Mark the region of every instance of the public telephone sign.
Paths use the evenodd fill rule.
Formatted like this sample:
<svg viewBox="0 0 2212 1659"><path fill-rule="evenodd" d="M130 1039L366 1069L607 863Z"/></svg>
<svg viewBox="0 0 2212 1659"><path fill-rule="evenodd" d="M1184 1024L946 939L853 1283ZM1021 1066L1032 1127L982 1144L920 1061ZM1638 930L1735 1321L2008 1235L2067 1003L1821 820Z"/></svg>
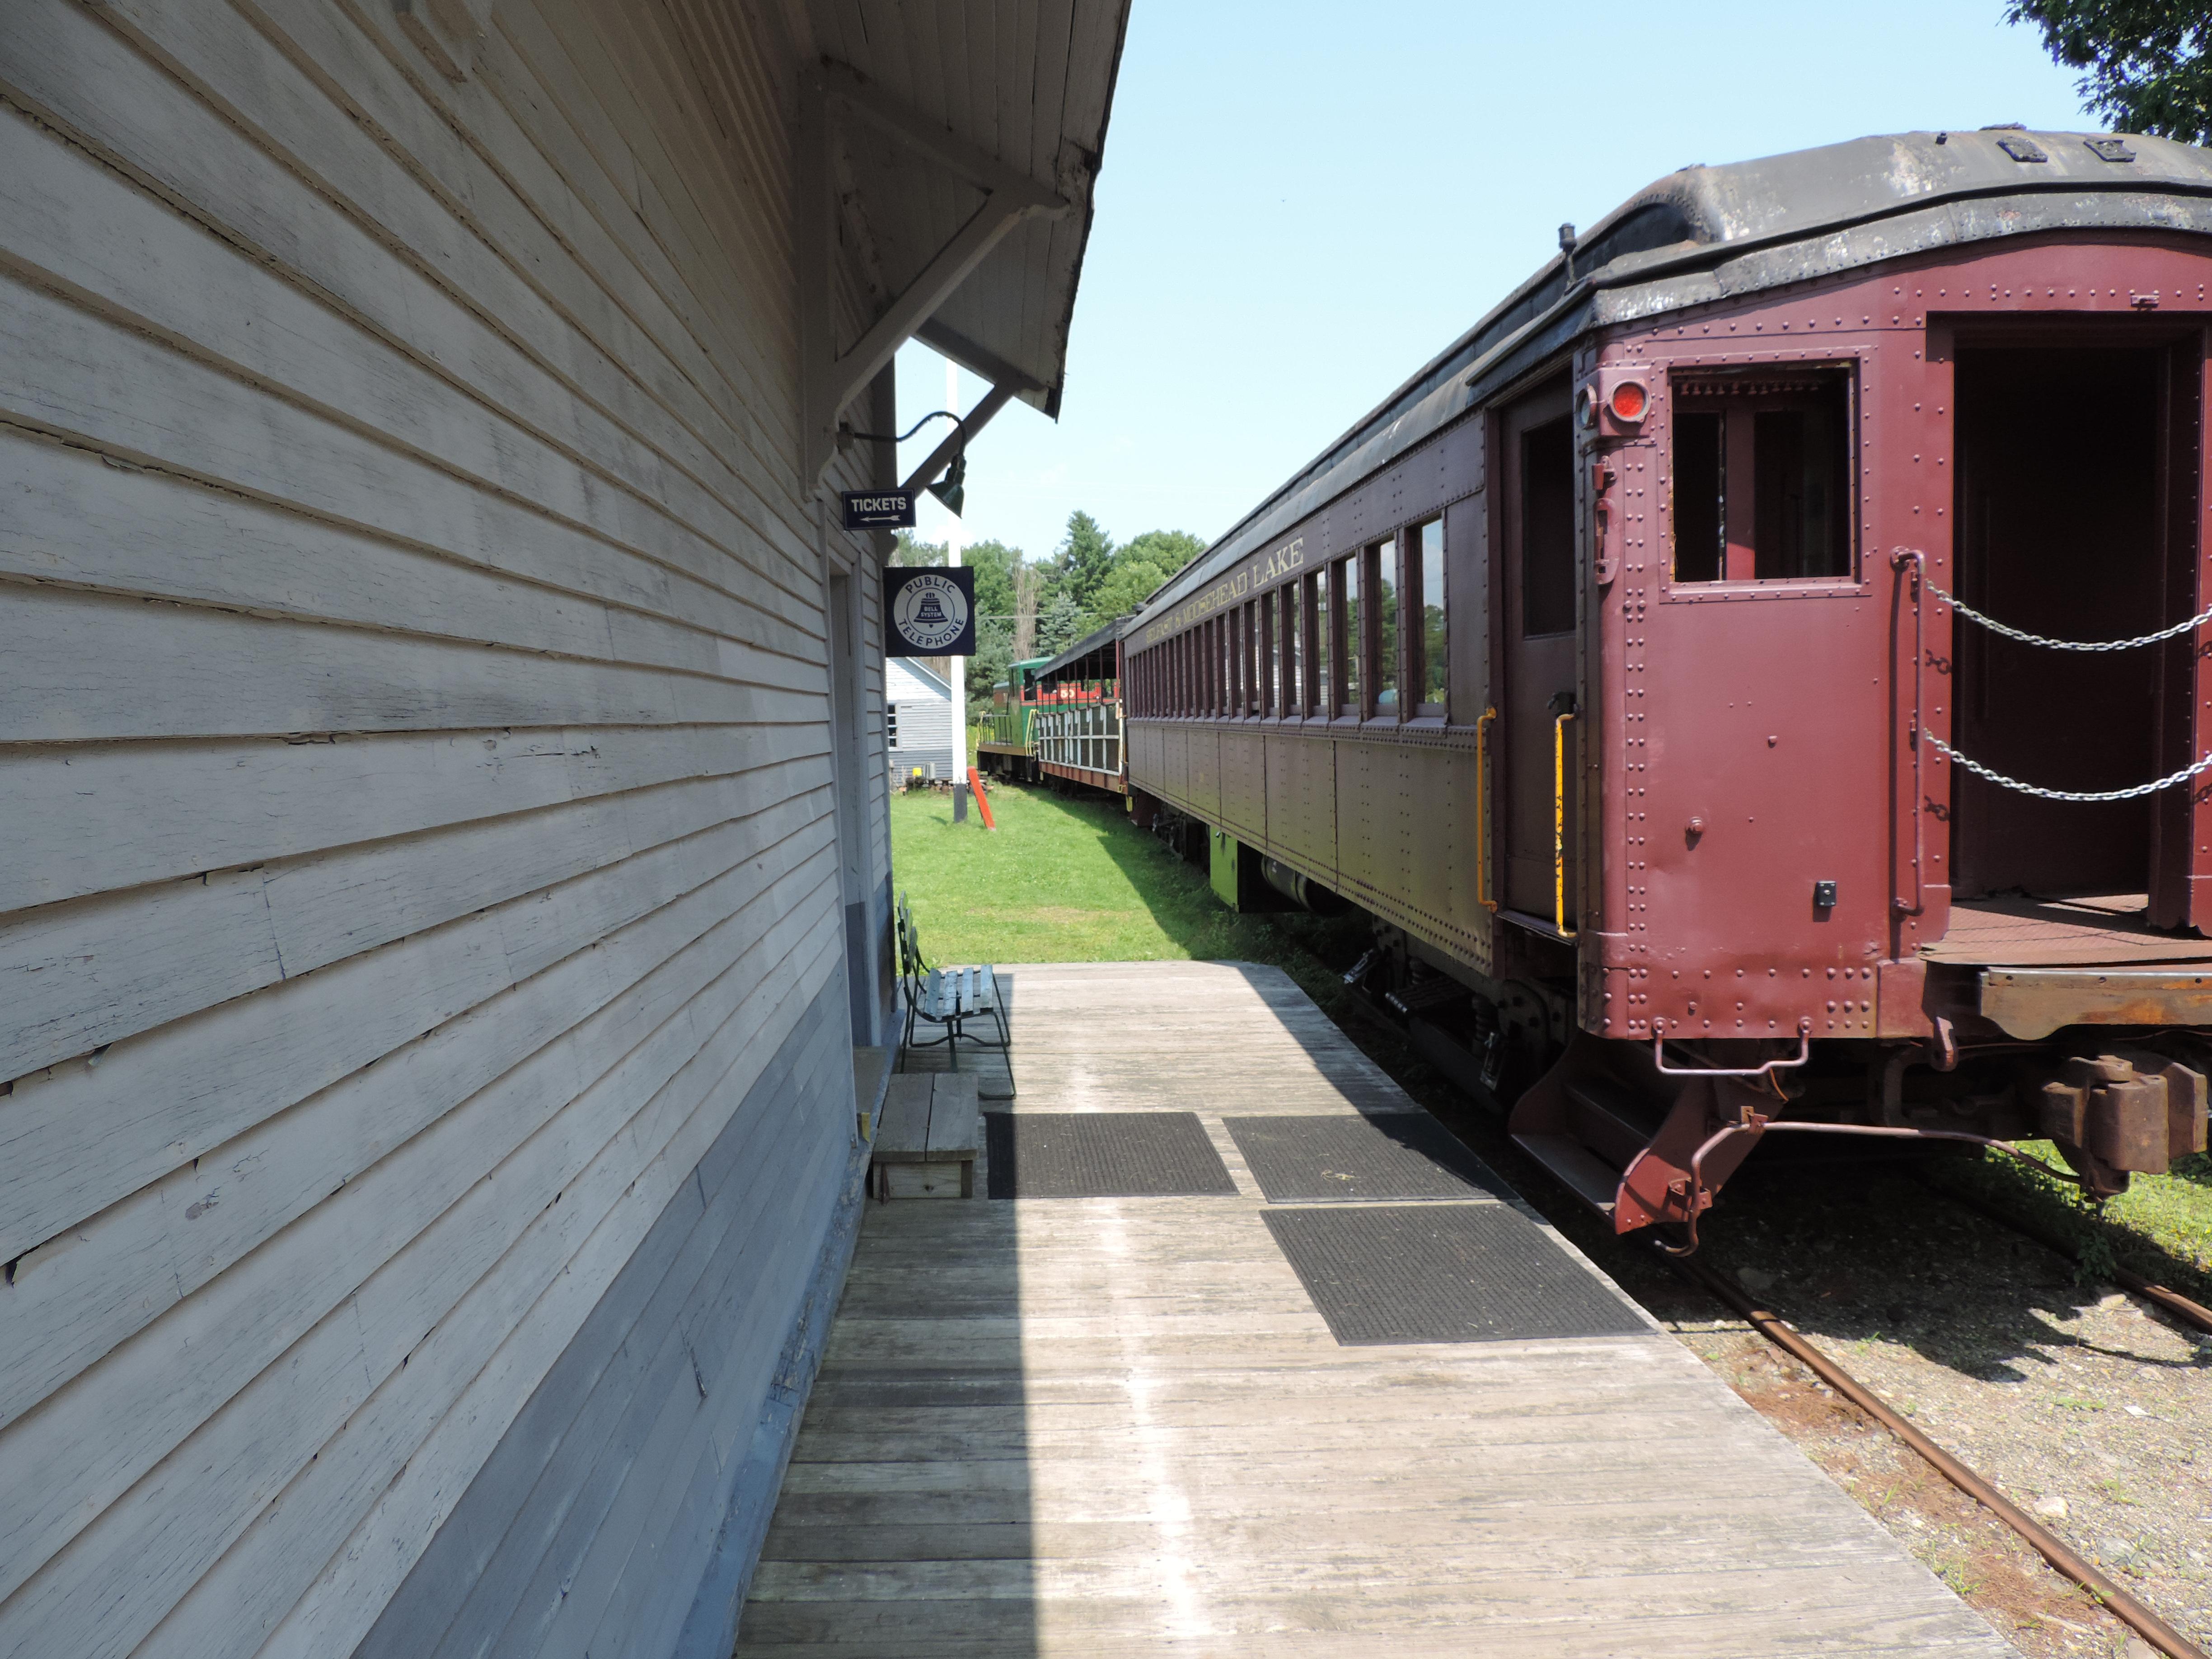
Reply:
<svg viewBox="0 0 2212 1659"><path fill-rule="evenodd" d="M871 492L842 492L845 529L850 530L913 528L916 524L915 491L901 489Z"/></svg>
<svg viewBox="0 0 2212 1659"><path fill-rule="evenodd" d="M892 567L884 570L885 655L892 657L973 655L975 650L973 568Z"/></svg>

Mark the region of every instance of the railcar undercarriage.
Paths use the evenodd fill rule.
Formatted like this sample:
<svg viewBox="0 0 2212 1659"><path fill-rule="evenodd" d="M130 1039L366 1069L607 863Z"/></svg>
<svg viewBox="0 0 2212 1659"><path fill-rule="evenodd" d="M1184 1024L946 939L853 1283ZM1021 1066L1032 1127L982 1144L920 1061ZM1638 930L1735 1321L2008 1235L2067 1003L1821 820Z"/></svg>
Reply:
<svg viewBox="0 0 2212 1659"><path fill-rule="evenodd" d="M1741 1040L1638 1042L1598 1037L1573 1028L1571 975L1545 976L1540 939L1528 977L1495 981L1443 958L1397 929L1376 921L1375 946L1347 979L1404 1027L1419 1051L1463 1091L1504 1115L1522 1147L1620 1232L1663 1225L1674 1249L1695 1249L1698 1223L1727 1179L1778 1135L1801 1155L1889 1157L1978 1146L2051 1168L2013 1145L2034 1139L2052 1141L2085 1192L2100 1200L2126 1191L2132 1174L2165 1174L2174 1159L2206 1150L2212 1035L2197 1027L2067 1025L2028 1040L1996 1033L1963 1039L1948 1018L1929 1040Z"/></svg>

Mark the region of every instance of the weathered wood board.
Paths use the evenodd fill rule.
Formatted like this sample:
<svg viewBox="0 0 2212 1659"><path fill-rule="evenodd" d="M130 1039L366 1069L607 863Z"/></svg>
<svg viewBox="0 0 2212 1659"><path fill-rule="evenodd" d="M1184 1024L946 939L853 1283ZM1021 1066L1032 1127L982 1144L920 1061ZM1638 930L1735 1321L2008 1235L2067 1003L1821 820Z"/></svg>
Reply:
<svg viewBox="0 0 2212 1659"><path fill-rule="evenodd" d="M878 545L831 527L800 465L793 125L795 11L660 0L502 0L463 81L436 70L386 0L21 0L0 30L0 1656L669 1652L730 1613L765 1516L859 1207L851 958L878 956L889 917ZM854 624L834 700L828 646L833 585ZM867 296L841 268L832 309L850 337ZM879 483L860 454L833 460L827 490Z"/></svg>
<svg viewBox="0 0 2212 1659"><path fill-rule="evenodd" d="M1260 1194L1221 1121L1224 1115L1401 1111L1413 1105L1275 969L1224 964L1149 963L1002 968L1017 994L1015 1112L1196 1110L1238 1183L1237 1197L872 1205L739 1632L739 1655L934 1656L1466 1656L2006 1655L2012 1650L1670 1335L1340 1348L1261 1224Z"/></svg>

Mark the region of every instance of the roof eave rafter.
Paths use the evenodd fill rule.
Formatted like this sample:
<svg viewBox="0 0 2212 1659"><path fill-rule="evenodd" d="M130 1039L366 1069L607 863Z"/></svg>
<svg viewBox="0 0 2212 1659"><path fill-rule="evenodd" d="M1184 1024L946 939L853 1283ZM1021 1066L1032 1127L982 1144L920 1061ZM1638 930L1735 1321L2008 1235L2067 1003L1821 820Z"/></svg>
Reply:
<svg viewBox="0 0 2212 1659"><path fill-rule="evenodd" d="M960 137L933 124L845 65L826 61L805 78L802 91L800 177L802 474L817 481L836 449L837 418L854 395L881 370L907 338L927 330L934 313L1017 223L1031 216L1058 216L1072 205L1060 193L1008 167ZM841 354L836 348L830 291L837 206L830 183L831 105L841 106L984 192L985 200L850 348ZM1019 373L992 377L998 407L1017 392L1035 388L1034 378Z"/></svg>

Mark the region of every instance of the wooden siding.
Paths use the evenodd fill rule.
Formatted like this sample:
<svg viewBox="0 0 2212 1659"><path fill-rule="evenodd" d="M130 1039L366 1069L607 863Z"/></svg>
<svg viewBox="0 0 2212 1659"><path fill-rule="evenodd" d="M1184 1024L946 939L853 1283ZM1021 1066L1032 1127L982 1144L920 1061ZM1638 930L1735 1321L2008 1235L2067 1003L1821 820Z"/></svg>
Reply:
<svg viewBox="0 0 2212 1659"><path fill-rule="evenodd" d="M492 1515L501 1586L574 1569L573 1611L470 1644L469 1651L670 1651L743 1452L819 1262L853 1130L844 969L850 922L833 815L824 592L849 570L861 616L861 905L877 942L889 878L876 550L832 532L799 477L789 49L768 9L674 0L504 0L468 80L439 76L382 0L15 0L0 48L0 1656L342 1655L365 1638L400 1586L447 1582ZM406 1643L428 1652L441 1606L427 1591L406 1602ZM525 1405L595 1425L538 1445Z"/></svg>
<svg viewBox="0 0 2212 1659"><path fill-rule="evenodd" d="M690 1607L680 1595L653 1595L660 1584L699 1583L781 1352L758 1334L790 1330L835 1198L848 1186L857 1206L861 1170L848 1152L853 1066L837 987L820 993L714 1145L531 1398L356 1653L363 1659L436 1659L480 1652L629 1654L667 1652ZM781 1139L801 1155L763 1159L761 1148ZM757 1494L762 1521L774 1494Z"/></svg>

